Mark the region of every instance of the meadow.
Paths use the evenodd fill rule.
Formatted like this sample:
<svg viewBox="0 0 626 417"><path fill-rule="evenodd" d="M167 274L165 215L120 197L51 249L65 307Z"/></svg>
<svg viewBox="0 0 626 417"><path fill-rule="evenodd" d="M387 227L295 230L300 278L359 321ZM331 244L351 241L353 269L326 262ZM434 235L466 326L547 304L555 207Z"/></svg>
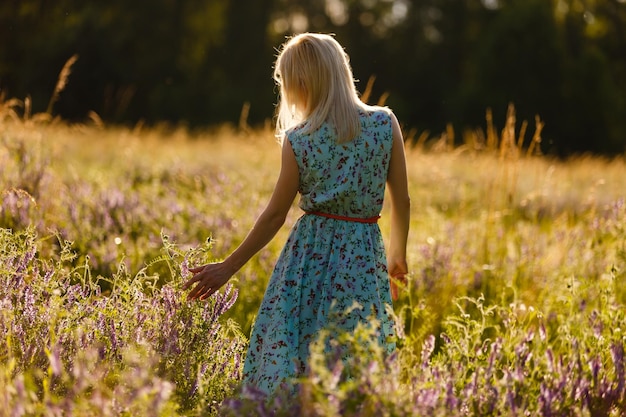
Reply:
<svg viewBox="0 0 626 417"><path fill-rule="evenodd" d="M324 351L324 332L312 347L311 369L297 397L264 398L260 393L238 388L248 335L275 260L292 223L302 214L295 204L278 236L236 275L234 281L206 302L188 302L181 288L191 266L225 257L244 237L270 196L279 168L280 149L270 129L244 130L226 126L200 132L170 127L136 128L106 127L98 123L68 126L55 121L17 118L0 111L0 416L209 416L214 415L303 416L621 416L626 415L625 327L626 283L626 165L623 157L607 159L585 155L562 161L536 153L539 135L526 139L526 129L511 116L498 127L489 118L484 131L466 133L463 147L449 144L453 132L406 147L413 212L409 242L409 281L394 306L398 336L396 353L387 359L377 347L365 343L376 324L339 337L353 352L347 363ZM385 237L389 229L386 206L379 221Z"/></svg>

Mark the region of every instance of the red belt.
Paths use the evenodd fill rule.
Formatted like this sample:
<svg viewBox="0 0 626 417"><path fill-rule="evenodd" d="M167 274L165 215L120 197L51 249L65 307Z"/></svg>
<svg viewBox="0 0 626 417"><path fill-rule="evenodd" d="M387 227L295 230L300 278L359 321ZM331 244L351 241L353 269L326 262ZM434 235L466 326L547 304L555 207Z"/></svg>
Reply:
<svg viewBox="0 0 626 417"><path fill-rule="evenodd" d="M344 216L326 213L314 211L315 212L306 212L306 214L314 215L334 219L362 223L376 223L380 217L380 215L372 217L366 218L360 218Z"/></svg>

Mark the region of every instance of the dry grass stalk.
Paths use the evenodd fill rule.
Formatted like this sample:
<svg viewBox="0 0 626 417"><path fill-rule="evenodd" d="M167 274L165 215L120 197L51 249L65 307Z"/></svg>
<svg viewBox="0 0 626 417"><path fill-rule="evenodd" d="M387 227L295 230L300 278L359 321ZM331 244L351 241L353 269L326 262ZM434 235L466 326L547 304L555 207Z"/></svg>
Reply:
<svg viewBox="0 0 626 417"><path fill-rule="evenodd" d="M495 129L493 122L493 116L492 111L489 107L486 111L487 133L487 149L492 150L496 149L498 144L498 136Z"/></svg>
<svg viewBox="0 0 626 417"><path fill-rule="evenodd" d="M93 111L88 112L88 117L97 128L102 129L106 126L105 125L103 121L99 115L95 112Z"/></svg>
<svg viewBox="0 0 626 417"><path fill-rule="evenodd" d="M525 120L524 120L520 129L520 131L517 144L517 147L520 151L523 147L523 144L528 124L529 123Z"/></svg>
<svg viewBox="0 0 626 417"><path fill-rule="evenodd" d="M366 87L362 95L361 96L361 100L366 103L367 103L371 96L373 87L376 77L374 76L370 76L366 85Z"/></svg>
<svg viewBox="0 0 626 417"><path fill-rule="evenodd" d="M527 152L527 156L532 156L536 146L537 148L537 153L540 154L540 148L539 146L541 142L541 133L545 124L541 120L538 114L535 118L535 126L536 124L535 132L532 139Z"/></svg>
<svg viewBox="0 0 626 417"><path fill-rule="evenodd" d="M367 83L364 91L361 95L361 99L364 103L368 103L371 98L373 87L376 77L374 76L370 76ZM384 92L379 98L375 105L384 106L389 96L389 92Z"/></svg>
<svg viewBox="0 0 626 417"><path fill-rule="evenodd" d="M248 120L250 108L250 102L246 101L242 106L242 107L239 120L239 128L241 131L245 133L249 133L251 129L248 123Z"/></svg>
<svg viewBox="0 0 626 417"><path fill-rule="evenodd" d="M453 127L451 123L448 123L446 126L447 148L450 150L454 149L455 143L455 132Z"/></svg>
<svg viewBox="0 0 626 417"><path fill-rule="evenodd" d="M514 158L518 156L518 149L515 142L515 132L516 118L515 109L513 105L509 104L505 126L502 132L500 140L500 158L510 157Z"/></svg>
<svg viewBox="0 0 626 417"><path fill-rule="evenodd" d="M418 132L418 128L411 128L404 136L404 141L409 144L414 148L419 150L423 150L426 143L430 136L430 132L427 130L423 131L417 136Z"/></svg>
<svg viewBox="0 0 626 417"><path fill-rule="evenodd" d="M24 113L23 118L25 121L30 119L32 115L32 100L30 96L27 96L24 101Z"/></svg>
<svg viewBox="0 0 626 417"><path fill-rule="evenodd" d="M15 98L7 100L5 100L5 94L3 91L0 95L0 121L8 118L14 121L19 121L19 117L15 109L23 107L24 103L20 100Z"/></svg>
<svg viewBox="0 0 626 417"><path fill-rule="evenodd" d="M59 97L61 92L65 89L72 67L78 59L78 54L75 54L67 60L62 69L60 73L52 95L47 108L46 112L51 116L53 107Z"/></svg>
<svg viewBox="0 0 626 417"><path fill-rule="evenodd" d="M389 96L389 94L388 92L384 92L380 97L377 103L378 106L384 106Z"/></svg>

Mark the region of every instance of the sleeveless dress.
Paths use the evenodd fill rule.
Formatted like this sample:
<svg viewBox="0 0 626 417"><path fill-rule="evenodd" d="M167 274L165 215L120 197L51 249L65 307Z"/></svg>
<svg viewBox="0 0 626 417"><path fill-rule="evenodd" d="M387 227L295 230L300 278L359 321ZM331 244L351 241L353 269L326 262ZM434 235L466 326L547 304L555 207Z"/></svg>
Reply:
<svg viewBox="0 0 626 417"><path fill-rule="evenodd" d="M387 307L392 305L384 245L378 224L344 220L308 213L315 212L361 219L378 216L382 208L392 144L392 128L389 110L375 107L371 112L360 110L361 134L348 143L336 144L334 131L327 123L311 134L302 134L298 127L287 132L286 137L293 149L299 169L299 206L306 213L296 221L275 266L253 327L243 372L243 383L271 395L283 384L291 385L291 379L306 374L310 343L315 340L320 329L329 328L351 332L358 323L369 323L373 313L380 324L377 341L390 352L396 347L389 339L394 335L392 318L387 312Z"/></svg>

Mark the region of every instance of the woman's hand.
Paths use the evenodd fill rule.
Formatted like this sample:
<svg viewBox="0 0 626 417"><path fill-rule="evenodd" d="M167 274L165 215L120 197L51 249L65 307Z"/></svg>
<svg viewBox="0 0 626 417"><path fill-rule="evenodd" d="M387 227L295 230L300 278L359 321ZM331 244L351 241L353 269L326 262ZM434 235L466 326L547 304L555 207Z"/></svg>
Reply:
<svg viewBox="0 0 626 417"><path fill-rule="evenodd" d="M183 284L183 289L185 290L189 288L195 283L197 283L189 293L188 295L188 299L195 300L193 299L203 300L208 298L220 288L231 278L233 274L223 263L213 263L189 269L194 275L193 277Z"/></svg>
<svg viewBox="0 0 626 417"><path fill-rule="evenodd" d="M399 293L400 288L405 286L407 282L406 276L408 273L408 269L406 261L402 260L394 260L390 259L388 262L388 271L390 278L390 284L392 299L394 301L398 299Z"/></svg>
<svg viewBox="0 0 626 417"><path fill-rule="evenodd" d="M272 196L266 208L257 219L252 229L238 248L221 263L213 263L190 269L194 276L183 285L183 289L188 289L195 283L195 287L188 293L188 299L205 299L209 297L221 287L254 255L268 243L282 226L289 210L297 193L299 185L299 174L297 162L289 141L285 140L283 144L281 170Z"/></svg>

